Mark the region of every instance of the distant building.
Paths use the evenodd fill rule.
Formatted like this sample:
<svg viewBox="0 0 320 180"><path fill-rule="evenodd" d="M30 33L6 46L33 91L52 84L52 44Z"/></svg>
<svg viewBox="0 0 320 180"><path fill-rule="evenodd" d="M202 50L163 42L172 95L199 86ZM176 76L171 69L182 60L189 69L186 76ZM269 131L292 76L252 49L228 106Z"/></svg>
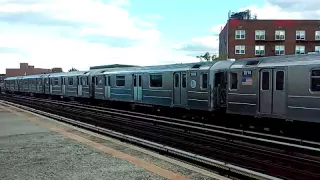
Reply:
<svg viewBox="0 0 320 180"><path fill-rule="evenodd" d="M138 67L133 65L129 65L115 64L111 64L113 65L108 65L94 66L90 67L90 70L97 69L112 68L128 67Z"/></svg>
<svg viewBox="0 0 320 180"><path fill-rule="evenodd" d="M226 59L232 58L237 59L254 57L265 56L285 55L298 54L306 54L310 52L320 52L320 20L259 20L255 17L251 17L250 11L245 11L243 12L234 13L230 15L227 23L220 33L219 36L219 57Z"/></svg>
<svg viewBox="0 0 320 180"><path fill-rule="evenodd" d="M7 68L6 71L6 77L21 76L28 75L39 74L43 74L50 73L51 71L51 69L36 68L33 66L28 65L28 63L20 63L20 68Z"/></svg>
<svg viewBox="0 0 320 180"><path fill-rule="evenodd" d="M62 68L56 67L54 68L52 68L52 73L56 73L63 72Z"/></svg>

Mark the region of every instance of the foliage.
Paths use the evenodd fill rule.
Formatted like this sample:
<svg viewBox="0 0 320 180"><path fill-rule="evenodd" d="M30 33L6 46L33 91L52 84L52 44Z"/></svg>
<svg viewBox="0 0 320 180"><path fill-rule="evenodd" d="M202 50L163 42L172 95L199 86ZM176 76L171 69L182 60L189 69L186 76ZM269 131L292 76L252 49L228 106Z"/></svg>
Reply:
<svg viewBox="0 0 320 180"><path fill-rule="evenodd" d="M208 61L219 60L223 60L220 58L215 54L210 55L210 54L211 53L207 52L203 55L197 56L195 57L200 59L200 61Z"/></svg>
<svg viewBox="0 0 320 180"><path fill-rule="evenodd" d="M67 72L78 71L79 71L79 70L73 67Z"/></svg>

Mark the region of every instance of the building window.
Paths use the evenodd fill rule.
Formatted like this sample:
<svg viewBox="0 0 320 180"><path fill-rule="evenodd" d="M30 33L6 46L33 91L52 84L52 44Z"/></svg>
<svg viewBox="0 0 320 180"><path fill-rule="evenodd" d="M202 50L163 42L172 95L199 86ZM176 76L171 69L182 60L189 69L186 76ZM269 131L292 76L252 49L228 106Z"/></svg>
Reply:
<svg viewBox="0 0 320 180"><path fill-rule="evenodd" d="M150 75L150 87L162 87L162 75L160 74L156 75Z"/></svg>
<svg viewBox="0 0 320 180"><path fill-rule="evenodd" d="M236 45L235 48L235 54L245 54L245 46L243 45Z"/></svg>
<svg viewBox="0 0 320 180"><path fill-rule="evenodd" d="M320 31L315 31L315 40L320 40Z"/></svg>
<svg viewBox="0 0 320 180"><path fill-rule="evenodd" d="M320 53L320 46L315 46L315 52Z"/></svg>
<svg viewBox="0 0 320 180"><path fill-rule="evenodd" d="M236 73L231 73L230 76L230 88L231 90L235 90L238 89L238 74Z"/></svg>
<svg viewBox="0 0 320 180"><path fill-rule="evenodd" d="M125 86L125 76L116 76L116 86Z"/></svg>
<svg viewBox="0 0 320 180"><path fill-rule="evenodd" d="M312 70L311 75L311 88L310 86L311 91L320 91L320 70L318 69L316 70Z"/></svg>
<svg viewBox="0 0 320 180"><path fill-rule="evenodd" d="M245 30L236 30L235 33L235 39L245 39Z"/></svg>
<svg viewBox="0 0 320 180"><path fill-rule="evenodd" d="M285 53L285 46L283 45L276 45L275 48L275 55L284 55Z"/></svg>
<svg viewBox="0 0 320 180"><path fill-rule="evenodd" d="M305 46L303 46L297 45L295 50L295 54L305 54Z"/></svg>
<svg viewBox="0 0 320 180"><path fill-rule="evenodd" d="M285 31L283 30L276 30L275 33L275 40L285 40Z"/></svg>
<svg viewBox="0 0 320 180"><path fill-rule="evenodd" d="M255 33L255 40L265 40L265 30L256 30Z"/></svg>
<svg viewBox="0 0 320 180"><path fill-rule="evenodd" d="M265 53L265 46L263 45L258 45L256 46L255 47L255 55L264 55Z"/></svg>
<svg viewBox="0 0 320 180"><path fill-rule="evenodd" d="M296 31L296 40L305 40L305 31L303 30L300 30Z"/></svg>

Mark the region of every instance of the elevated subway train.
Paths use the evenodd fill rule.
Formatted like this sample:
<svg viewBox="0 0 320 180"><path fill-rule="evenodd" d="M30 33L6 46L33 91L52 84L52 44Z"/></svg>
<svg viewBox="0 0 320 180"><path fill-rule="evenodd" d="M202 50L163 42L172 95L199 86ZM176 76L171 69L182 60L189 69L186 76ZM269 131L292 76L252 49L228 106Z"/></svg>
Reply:
<svg viewBox="0 0 320 180"><path fill-rule="evenodd" d="M5 79L5 91L9 93L18 93L41 94L71 98L88 98L109 101L117 101L145 105L172 107L176 107L194 110L214 111L224 108L226 113L288 120L293 121L320 122L320 54L308 54L306 55L293 55L251 58L234 61L229 60L155 66L100 69L87 71L83 71L11 77Z"/></svg>

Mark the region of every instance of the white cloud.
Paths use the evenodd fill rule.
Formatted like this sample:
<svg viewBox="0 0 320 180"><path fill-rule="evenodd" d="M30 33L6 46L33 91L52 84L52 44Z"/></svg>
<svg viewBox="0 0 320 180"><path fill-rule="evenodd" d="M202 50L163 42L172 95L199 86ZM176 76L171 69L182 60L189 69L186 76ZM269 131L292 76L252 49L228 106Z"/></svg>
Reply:
<svg viewBox="0 0 320 180"><path fill-rule="evenodd" d="M251 5L237 10L240 11L250 9L252 14L256 14L259 19L320 19L320 13L319 0L266 0L263 6ZM213 35L211 36L198 37L182 43L176 45L174 48L177 49L188 52L192 51L196 51L198 54L202 54L207 51L213 53L218 52L219 43L218 38L221 30L224 26L224 24L220 24L218 25L214 25L211 29Z"/></svg>
<svg viewBox="0 0 320 180"><path fill-rule="evenodd" d="M161 39L161 33L157 30L153 20L160 20L161 16L152 14L144 19L149 19L149 21L145 21L139 17L132 16L124 7L131 5L128 0L111 0L107 3L97 0L0 0L0 59L4 62L1 70L3 73L5 67L17 67L19 62L27 62L36 66L45 68L58 67L62 67L65 71L72 67L88 70L89 66L115 63L145 65L194 61L197 59L186 56L181 52L176 52L162 44ZM13 49L19 49L22 53L12 52L1 52L1 47L5 47Z"/></svg>

